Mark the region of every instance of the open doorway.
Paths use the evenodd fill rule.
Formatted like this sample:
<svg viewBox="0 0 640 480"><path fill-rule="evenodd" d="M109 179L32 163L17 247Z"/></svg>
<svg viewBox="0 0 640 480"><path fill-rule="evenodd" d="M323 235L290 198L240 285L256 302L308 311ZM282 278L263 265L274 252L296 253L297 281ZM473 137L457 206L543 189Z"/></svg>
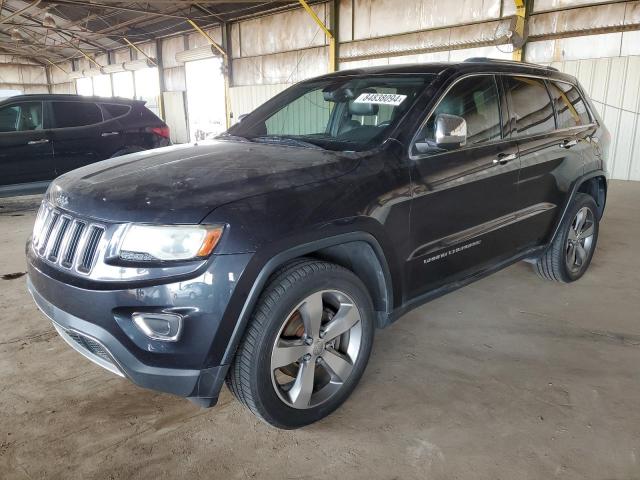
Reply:
<svg viewBox="0 0 640 480"><path fill-rule="evenodd" d="M212 138L226 130L225 96L224 81L222 70L222 61L219 57L200 60L185 62L187 95L188 121L191 142Z"/></svg>

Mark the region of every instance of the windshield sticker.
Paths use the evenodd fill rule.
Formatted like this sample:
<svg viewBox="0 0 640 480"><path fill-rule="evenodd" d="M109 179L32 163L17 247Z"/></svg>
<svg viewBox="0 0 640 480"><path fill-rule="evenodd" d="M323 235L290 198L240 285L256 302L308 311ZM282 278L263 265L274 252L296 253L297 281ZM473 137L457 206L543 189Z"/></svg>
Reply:
<svg viewBox="0 0 640 480"><path fill-rule="evenodd" d="M373 93L362 93L353 103L377 104L390 105L394 106L398 106L408 97L405 95L393 94Z"/></svg>

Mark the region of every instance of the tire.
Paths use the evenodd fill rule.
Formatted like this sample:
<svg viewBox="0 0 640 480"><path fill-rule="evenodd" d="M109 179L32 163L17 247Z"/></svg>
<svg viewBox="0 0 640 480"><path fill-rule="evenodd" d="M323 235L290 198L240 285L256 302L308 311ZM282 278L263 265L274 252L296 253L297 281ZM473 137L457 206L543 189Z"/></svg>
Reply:
<svg viewBox="0 0 640 480"><path fill-rule="evenodd" d="M582 277L588 268L596 248L599 230L598 210L594 199L589 195L582 193L578 193L566 215L554 240L546 251L535 263L535 268L538 275L544 279L563 283L567 283L575 281ZM583 223L579 218L582 214L586 215Z"/></svg>
<svg viewBox="0 0 640 480"><path fill-rule="evenodd" d="M119 150L109 157L110 158L114 158L122 156L127 154L139 152L145 150L141 147L137 146L130 146Z"/></svg>
<svg viewBox="0 0 640 480"><path fill-rule="evenodd" d="M270 425L284 429L294 429L313 423L329 415L347 399L361 378L369 358L374 336L374 315L372 301L363 283L350 271L335 264L313 259L298 259L275 272L261 295L227 376L227 385L236 398L258 417Z"/></svg>

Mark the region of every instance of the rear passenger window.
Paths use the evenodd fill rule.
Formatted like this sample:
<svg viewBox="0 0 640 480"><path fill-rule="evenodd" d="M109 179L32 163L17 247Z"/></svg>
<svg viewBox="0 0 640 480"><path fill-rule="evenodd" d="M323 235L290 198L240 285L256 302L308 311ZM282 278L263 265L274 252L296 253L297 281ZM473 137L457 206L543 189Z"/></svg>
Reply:
<svg viewBox="0 0 640 480"><path fill-rule="evenodd" d="M554 114L549 95L543 80L526 77L515 77L505 76L505 89L511 100L511 108L510 112L512 135L517 136L523 136L550 132L555 129Z"/></svg>
<svg viewBox="0 0 640 480"><path fill-rule="evenodd" d="M570 84L562 82L549 82L549 86L556 110L558 126L559 129L574 127L591 123L585 104L576 88Z"/></svg>
<svg viewBox="0 0 640 480"><path fill-rule="evenodd" d="M99 107L95 103L73 102L52 102L52 107L54 123L55 128L66 128L93 125L103 121L102 113Z"/></svg>
<svg viewBox="0 0 640 480"><path fill-rule="evenodd" d="M108 104L101 104L103 110L107 113L110 118L115 118L120 117L126 115L130 111L131 107L126 105Z"/></svg>

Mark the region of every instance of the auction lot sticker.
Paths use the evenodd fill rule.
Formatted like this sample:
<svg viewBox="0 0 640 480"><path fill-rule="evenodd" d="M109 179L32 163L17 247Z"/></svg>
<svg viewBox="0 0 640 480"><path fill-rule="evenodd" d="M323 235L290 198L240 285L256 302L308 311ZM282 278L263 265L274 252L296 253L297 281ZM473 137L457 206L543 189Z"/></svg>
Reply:
<svg viewBox="0 0 640 480"><path fill-rule="evenodd" d="M353 103L379 104L397 106L398 106L408 97L405 95L393 94L375 93L362 93Z"/></svg>

